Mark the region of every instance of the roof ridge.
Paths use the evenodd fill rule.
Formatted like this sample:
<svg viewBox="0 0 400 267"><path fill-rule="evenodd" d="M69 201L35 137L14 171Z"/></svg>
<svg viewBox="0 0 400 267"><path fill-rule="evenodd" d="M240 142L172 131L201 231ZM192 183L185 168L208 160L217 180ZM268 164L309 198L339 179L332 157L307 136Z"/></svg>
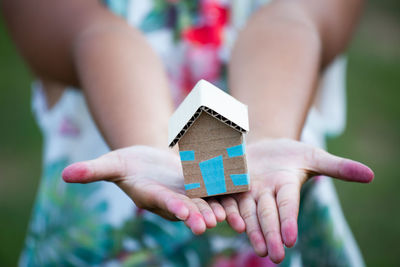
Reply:
<svg viewBox="0 0 400 267"><path fill-rule="evenodd" d="M205 80L200 80L180 105L170 118L168 130L169 146L172 147L178 142L203 111L215 118L226 125L240 132L244 133L249 130L248 123L248 113L247 106L240 102L230 95Z"/></svg>

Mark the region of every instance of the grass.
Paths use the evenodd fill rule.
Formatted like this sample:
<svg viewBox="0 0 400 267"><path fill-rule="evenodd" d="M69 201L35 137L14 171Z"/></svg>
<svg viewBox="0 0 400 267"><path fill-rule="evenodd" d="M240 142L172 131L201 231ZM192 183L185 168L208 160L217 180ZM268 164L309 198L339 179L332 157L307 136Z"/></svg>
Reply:
<svg viewBox="0 0 400 267"><path fill-rule="evenodd" d="M356 159L370 165L375 172L375 179L373 183L368 185L360 185L341 182L336 182L337 188L345 214L362 251L368 266L397 266L400 262L400 254L396 252L400 235L400 215L398 208L400 197L398 190L400 183L397 167L400 162L400 108L399 104L400 94L400 19L394 19L390 13L376 10L373 14L369 11L349 51L348 88L348 123L346 131L339 139L329 141L329 150L334 153Z"/></svg>
<svg viewBox="0 0 400 267"><path fill-rule="evenodd" d="M348 221L361 248L368 266L397 266L400 262L400 255L397 251L397 240L400 236L400 214L398 210L400 181L397 169L400 162L400 48L400 1L385 0L372 2L367 8L367 13L358 33L349 51L348 92L348 126L345 133L340 138L328 141L329 148L332 153L362 161L374 169L377 179L370 185L359 185L342 182L336 182L338 192ZM30 111L30 83L32 76L17 53L5 31L3 23L0 19L0 123L1 127L0 140L0 266L11 266L15 265L21 248L39 180L41 163L41 138Z"/></svg>
<svg viewBox="0 0 400 267"><path fill-rule="evenodd" d="M41 163L41 139L39 131L34 122L30 109L30 86L31 76L28 70L12 45L9 38L5 32L4 25L0 20L0 123L1 127L0 136L0 256L0 266L11 266L15 265L23 241L39 178Z"/></svg>

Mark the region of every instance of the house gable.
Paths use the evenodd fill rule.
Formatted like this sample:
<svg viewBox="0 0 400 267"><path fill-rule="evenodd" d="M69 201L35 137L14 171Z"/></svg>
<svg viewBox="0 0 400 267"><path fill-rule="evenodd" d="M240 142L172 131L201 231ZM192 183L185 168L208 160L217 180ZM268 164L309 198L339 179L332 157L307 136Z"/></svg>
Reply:
<svg viewBox="0 0 400 267"><path fill-rule="evenodd" d="M186 132L200 115L201 113L205 112L221 121L221 122L238 131L244 133L249 130L248 119L248 113L247 106L237 100L231 96L205 80L200 80L174 113L169 120L168 135L168 142L170 147L173 147L186 133Z"/></svg>

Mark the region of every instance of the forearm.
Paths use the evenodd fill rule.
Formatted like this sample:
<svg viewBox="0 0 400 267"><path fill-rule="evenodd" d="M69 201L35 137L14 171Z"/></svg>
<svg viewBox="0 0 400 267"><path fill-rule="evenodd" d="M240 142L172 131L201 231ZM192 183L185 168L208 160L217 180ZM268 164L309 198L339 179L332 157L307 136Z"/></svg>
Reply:
<svg viewBox="0 0 400 267"><path fill-rule="evenodd" d="M167 122L172 110L171 98L169 94L167 81L161 64L156 56L139 32L126 25L118 24L112 26L108 25L96 25L81 35L74 48L74 60L81 85L92 113L104 137L112 148L118 148L138 144L166 147Z"/></svg>
<svg viewBox="0 0 400 267"><path fill-rule="evenodd" d="M141 144L157 146L166 146L167 121L171 111L171 106L166 78L160 62L139 31L135 30L103 7L97 0L73 0L57 3L50 0L27 1L21 0L5 0L2 4L3 12L11 34L19 49L35 74L46 80L82 88L92 114L100 130L112 149L135 144Z"/></svg>
<svg viewBox="0 0 400 267"><path fill-rule="evenodd" d="M344 25L333 25L321 19L320 14L314 15L315 7L310 8L308 1L277 1L264 8L254 15L240 35L233 51L229 72L229 78L230 88L233 95L249 105L250 129L249 139L254 140L266 137L283 137L295 139L299 139L310 106L314 96L321 71L337 54L342 52L350 37L349 30L335 29ZM356 17L353 11L344 18L347 26L355 24ZM328 42L324 31L331 27L331 33L337 39Z"/></svg>

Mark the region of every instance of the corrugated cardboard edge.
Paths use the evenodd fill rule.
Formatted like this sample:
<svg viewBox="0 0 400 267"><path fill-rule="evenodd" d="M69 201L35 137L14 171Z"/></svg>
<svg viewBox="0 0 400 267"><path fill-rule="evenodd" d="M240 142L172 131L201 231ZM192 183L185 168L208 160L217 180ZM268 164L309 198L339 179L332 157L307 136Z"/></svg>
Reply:
<svg viewBox="0 0 400 267"><path fill-rule="evenodd" d="M249 131L248 112L248 107L231 96L205 80L200 80L174 113L169 120L168 137L168 142L170 147L173 147L185 133L203 111L209 114L232 128L244 133Z"/></svg>

